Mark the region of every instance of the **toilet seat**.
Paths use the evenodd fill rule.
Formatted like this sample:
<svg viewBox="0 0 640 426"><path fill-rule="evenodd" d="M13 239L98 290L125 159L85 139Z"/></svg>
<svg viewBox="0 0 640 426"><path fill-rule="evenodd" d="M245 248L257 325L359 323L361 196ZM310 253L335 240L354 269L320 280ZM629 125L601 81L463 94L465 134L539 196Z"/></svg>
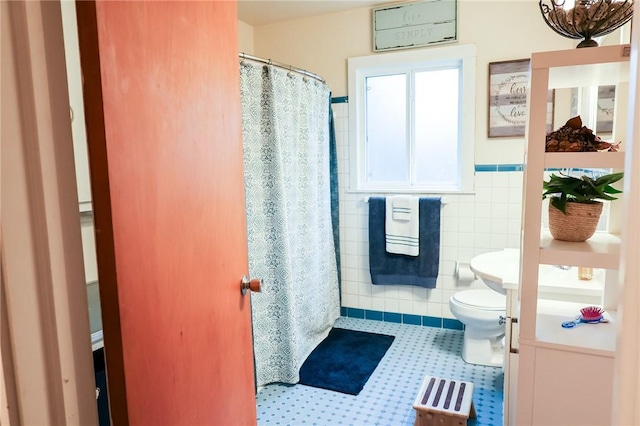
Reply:
<svg viewBox="0 0 640 426"><path fill-rule="evenodd" d="M490 289L474 289L470 290L466 290L455 293L452 297L452 300L456 303L463 306L486 311L504 311L506 306L506 297Z"/></svg>

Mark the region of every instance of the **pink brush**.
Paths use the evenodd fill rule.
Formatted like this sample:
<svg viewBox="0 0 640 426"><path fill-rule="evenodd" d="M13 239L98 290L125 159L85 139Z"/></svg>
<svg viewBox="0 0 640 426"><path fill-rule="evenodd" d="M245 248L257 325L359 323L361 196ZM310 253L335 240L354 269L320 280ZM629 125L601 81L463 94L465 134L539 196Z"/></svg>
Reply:
<svg viewBox="0 0 640 426"><path fill-rule="evenodd" d="M588 306L580 310L581 314L581 319L585 321L598 321L602 319L604 311L603 309L597 306Z"/></svg>
<svg viewBox="0 0 640 426"><path fill-rule="evenodd" d="M602 308L595 306L588 306L580 310L581 314L574 320L570 321L566 321L562 323L562 328L572 328L581 323L596 323L607 322L609 321L603 317L604 311Z"/></svg>

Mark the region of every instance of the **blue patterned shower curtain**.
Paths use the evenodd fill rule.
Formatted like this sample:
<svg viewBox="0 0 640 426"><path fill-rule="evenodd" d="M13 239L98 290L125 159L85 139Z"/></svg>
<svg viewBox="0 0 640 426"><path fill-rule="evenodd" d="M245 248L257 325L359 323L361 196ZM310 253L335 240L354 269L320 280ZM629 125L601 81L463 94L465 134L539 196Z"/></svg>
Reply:
<svg viewBox="0 0 640 426"><path fill-rule="evenodd" d="M249 271L251 276L264 278L262 293L252 293L252 313L257 386L275 382L298 383L299 369L308 355L326 336L340 313L338 282L331 217L329 135L329 91L326 85L313 79L272 66L265 66L243 61L240 66L241 76L242 120L247 216Z"/></svg>

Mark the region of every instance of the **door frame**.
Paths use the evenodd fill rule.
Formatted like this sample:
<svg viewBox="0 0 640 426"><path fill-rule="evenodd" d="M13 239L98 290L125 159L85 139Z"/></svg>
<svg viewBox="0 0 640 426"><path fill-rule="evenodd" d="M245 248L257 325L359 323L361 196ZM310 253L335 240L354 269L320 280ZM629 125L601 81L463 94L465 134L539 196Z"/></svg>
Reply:
<svg viewBox="0 0 640 426"><path fill-rule="evenodd" d="M0 421L9 424L69 424L98 425L87 300L77 198L61 13L60 2L41 1L37 2L1 2L2 36L2 179L0 253L2 265L3 317L7 320L0 337L3 350L2 367L1 394L5 395L2 402L14 401L9 408L0 412Z"/></svg>

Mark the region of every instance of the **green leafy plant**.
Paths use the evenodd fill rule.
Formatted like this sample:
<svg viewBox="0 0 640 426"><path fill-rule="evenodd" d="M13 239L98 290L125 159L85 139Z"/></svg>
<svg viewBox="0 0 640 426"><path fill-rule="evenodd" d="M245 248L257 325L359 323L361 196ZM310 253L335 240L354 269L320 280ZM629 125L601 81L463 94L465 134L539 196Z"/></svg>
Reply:
<svg viewBox="0 0 640 426"><path fill-rule="evenodd" d="M566 214L566 202L589 203L593 203L599 200L617 200L609 194L618 194L622 192L610 185L623 178L623 172L602 175L597 179L593 179L585 175L580 178L565 175L559 176L555 174L551 175L549 180L543 182L543 199L549 198L552 205L559 210Z"/></svg>

